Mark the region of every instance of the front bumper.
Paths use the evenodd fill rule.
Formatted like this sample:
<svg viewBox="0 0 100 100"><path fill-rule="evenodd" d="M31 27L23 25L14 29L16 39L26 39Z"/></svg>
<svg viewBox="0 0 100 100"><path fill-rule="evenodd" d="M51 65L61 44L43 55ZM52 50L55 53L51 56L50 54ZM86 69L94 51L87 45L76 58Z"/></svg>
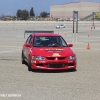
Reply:
<svg viewBox="0 0 100 100"><path fill-rule="evenodd" d="M39 61L35 61L31 60L31 68L33 69L37 69L50 70L63 70L72 69L76 69L76 65L77 65L76 59L68 61L64 60L60 61L61 60L56 61L52 61L46 60L48 61L41 61L43 60Z"/></svg>

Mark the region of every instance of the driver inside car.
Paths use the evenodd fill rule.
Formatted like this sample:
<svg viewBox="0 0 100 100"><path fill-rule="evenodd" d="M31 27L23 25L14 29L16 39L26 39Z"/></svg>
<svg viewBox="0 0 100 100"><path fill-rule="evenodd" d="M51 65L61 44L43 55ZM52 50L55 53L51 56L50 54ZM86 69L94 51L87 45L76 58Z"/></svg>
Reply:
<svg viewBox="0 0 100 100"><path fill-rule="evenodd" d="M62 42L60 38L58 40L53 38L51 38L48 46L62 46Z"/></svg>
<svg viewBox="0 0 100 100"><path fill-rule="evenodd" d="M52 37L49 42L48 46L52 46L55 45L55 41Z"/></svg>

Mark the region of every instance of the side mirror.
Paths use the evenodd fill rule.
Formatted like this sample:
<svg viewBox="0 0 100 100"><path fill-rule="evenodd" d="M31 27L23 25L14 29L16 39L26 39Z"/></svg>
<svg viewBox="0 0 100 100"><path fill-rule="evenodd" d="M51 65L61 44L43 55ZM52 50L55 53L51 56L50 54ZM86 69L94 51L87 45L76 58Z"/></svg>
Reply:
<svg viewBox="0 0 100 100"><path fill-rule="evenodd" d="M73 47L73 44L68 44L68 47Z"/></svg>
<svg viewBox="0 0 100 100"><path fill-rule="evenodd" d="M29 46L31 45L26 43L25 46L27 47L31 47Z"/></svg>

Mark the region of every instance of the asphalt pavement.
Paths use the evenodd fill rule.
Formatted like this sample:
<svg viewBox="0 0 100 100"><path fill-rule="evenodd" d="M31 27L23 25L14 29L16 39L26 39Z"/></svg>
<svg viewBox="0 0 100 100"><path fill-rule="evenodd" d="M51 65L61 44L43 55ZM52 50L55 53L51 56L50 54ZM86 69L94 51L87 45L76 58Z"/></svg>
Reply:
<svg viewBox="0 0 100 100"><path fill-rule="evenodd" d="M0 100L100 100L100 28L99 24L96 24L96 26L94 30L93 27L91 31L91 24L79 23L78 29L78 33L73 33L72 23L65 23L63 24L67 27L64 29L57 29L54 27L60 23L52 23L54 22L48 23L29 23L25 22L24 24L20 22L21 23L8 23L4 22L6 23L0 23ZM27 66L28 65L25 65L21 64L21 52L23 43L26 41L27 35L24 39L24 31L27 30L54 30L55 34L60 34L67 42L68 43L73 43L73 47L70 48L76 53L77 59L77 70L75 71L37 71L29 72ZM88 45L89 43L90 49L87 49Z"/></svg>

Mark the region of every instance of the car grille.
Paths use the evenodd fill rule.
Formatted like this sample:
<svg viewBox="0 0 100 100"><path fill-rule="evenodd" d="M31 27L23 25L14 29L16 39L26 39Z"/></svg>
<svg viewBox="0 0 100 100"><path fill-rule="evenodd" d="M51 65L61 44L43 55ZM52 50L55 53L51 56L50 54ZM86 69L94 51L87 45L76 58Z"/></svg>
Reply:
<svg viewBox="0 0 100 100"><path fill-rule="evenodd" d="M58 57L59 60L65 60L67 58L65 57Z"/></svg>
<svg viewBox="0 0 100 100"><path fill-rule="evenodd" d="M54 60L56 58L54 57L46 57L47 60Z"/></svg>
<svg viewBox="0 0 100 100"><path fill-rule="evenodd" d="M63 63L59 64L47 64L47 67L50 68L62 68L66 66L66 64L61 64Z"/></svg>
<svg viewBox="0 0 100 100"><path fill-rule="evenodd" d="M55 60L53 59L58 58L58 60L65 60L67 58L65 57L46 57L47 60Z"/></svg>

